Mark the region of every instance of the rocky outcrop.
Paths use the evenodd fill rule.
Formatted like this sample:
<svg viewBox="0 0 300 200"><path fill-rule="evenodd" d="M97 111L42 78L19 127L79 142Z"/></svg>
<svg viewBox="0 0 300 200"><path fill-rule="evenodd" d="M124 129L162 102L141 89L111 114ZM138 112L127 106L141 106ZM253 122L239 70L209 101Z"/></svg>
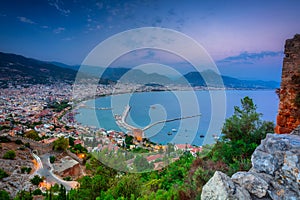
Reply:
<svg viewBox="0 0 300 200"><path fill-rule="evenodd" d="M244 189L237 184L233 184L235 183L225 174L221 172L217 171L216 171L214 175L206 184L203 188L202 190L201 199L220 200L238 200L240 199L247 200L251 199L249 192Z"/></svg>
<svg viewBox="0 0 300 200"><path fill-rule="evenodd" d="M206 184L203 188L201 196L201 199L260 199L285 200L300 199L300 127L292 132L294 134L268 134L267 136L256 149L253 154L251 159L252 163L252 168L247 172L236 172L231 178L224 174L217 171L214 175Z"/></svg>
<svg viewBox="0 0 300 200"><path fill-rule="evenodd" d="M300 35L296 34L293 39L286 40L285 49L284 54L285 52L285 57L283 61L281 84L279 92L279 96L280 100L277 118L277 122L275 130L276 133L289 133L297 127L300 123L300 114L299 110L300 96L299 90L300 84ZM297 97L298 105L295 102Z"/></svg>

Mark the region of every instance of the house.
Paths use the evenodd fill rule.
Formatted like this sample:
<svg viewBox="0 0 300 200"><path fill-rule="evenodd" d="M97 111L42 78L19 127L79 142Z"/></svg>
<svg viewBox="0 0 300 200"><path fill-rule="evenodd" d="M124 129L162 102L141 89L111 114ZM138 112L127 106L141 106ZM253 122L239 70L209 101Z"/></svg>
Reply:
<svg viewBox="0 0 300 200"><path fill-rule="evenodd" d="M179 150L184 151L189 151L194 147L192 145L188 144L175 144L174 146L174 150L177 151Z"/></svg>
<svg viewBox="0 0 300 200"><path fill-rule="evenodd" d="M57 163L53 164L54 170L54 172L60 176L64 177L69 176L75 177L80 175L81 173L80 165L78 161L75 160L68 156L66 156L62 158L60 163Z"/></svg>

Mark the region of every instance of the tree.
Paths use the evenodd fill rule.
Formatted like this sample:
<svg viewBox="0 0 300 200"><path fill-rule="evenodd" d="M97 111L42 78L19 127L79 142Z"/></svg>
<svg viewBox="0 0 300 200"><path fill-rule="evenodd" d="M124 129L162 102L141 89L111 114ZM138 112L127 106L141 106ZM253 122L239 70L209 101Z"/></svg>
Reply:
<svg viewBox="0 0 300 200"><path fill-rule="evenodd" d="M42 195L42 192L39 188L33 191L33 195Z"/></svg>
<svg viewBox="0 0 300 200"><path fill-rule="evenodd" d="M0 179L4 178L9 176L4 170L0 168Z"/></svg>
<svg viewBox="0 0 300 200"><path fill-rule="evenodd" d="M59 138L55 141L53 142L53 146L54 150L61 150L65 151L68 147L69 146L69 142L68 139L63 138L65 137L61 137Z"/></svg>
<svg viewBox="0 0 300 200"><path fill-rule="evenodd" d="M54 157L56 156L50 156L49 159L50 159L50 163L54 163L56 158Z"/></svg>
<svg viewBox="0 0 300 200"><path fill-rule="evenodd" d="M0 190L0 199L6 200L10 199L9 193L8 192L4 190Z"/></svg>
<svg viewBox="0 0 300 200"><path fill-rule="evenodd" d="M133 136L130 136L126 135L125 138L125 143L127 147L128 147L133 144Z"/></svg>
<svg viewBox="0 0 300 200"><path fill-rule="evenodd" d="M44 181L43 180L40 176L36 175L35 174L34 178L33 178L29 181L33 184L38 186L40 182Z"/></svg>
<svg viewBox="0 0 300 200"><path fill-rule="evenodd" d="M32 200L33 198L31 194L29 194L31 193L24 190L20 191L19 191L14 200Z"/></svg>
<svg viewBox="0 0 300 200"><path fill-rule="evenodd" d="M41 140L41 139L38 134L35 130L30 130L26 132L25 133L25 137L38 141Z"/></svg>
<svg viewBox="0 0 300 200"><path fill-rule="evenodd" d="M213 161L221 160L225 163L230 166L228 174L230 175L238 171L249 170L251 166L251 156L255 149L265 137L267 133L273 132L274 126L273 122L269 122L261 120L260 118L262 114L256 112L256 106L253 102L251 98L246 97L241 100L241 107L235 106L234 109L234 115L227 119L222 129L223 136L221 141L217 142L209 154Z"/></svg>
<svg viewBox="0 0 300 200"><path fill-rule="evenodd" d="M117 199L119 197L123 197L126 199L130 199L133 194L135 198L139 197L141 193L141 183L139 175L133 174L129 174L131 175L125 175L121 177L121 178L115 186L111 188L113 196Z"/></svg>
<svg viewBox="0 0 300 200"><path fill-rule="evenodd" d="M154 166L152 165L154 164L148 163L147 159L140 155L137 155L136 158L135 158L133 163L136 168L137 171L140 172L148 171L152 169L153 169Z"/></svg>
<svg viewBox="0 0 300 200"><path fill-rule="evenodd" d="M6 152L3 156L4 159L14 159L16 156L16 154L14 150L10 150Z"/></svg>
<svg viewBox="0 0 300 200"><path fill-rule="evenodd" d="M67 138L69 139L69 144L70 146L74 146L74 141L76 140L72 137Z"/></svg>
<svg viewBox="0 0 300 200"><path fill-rule="evenodd" d="M222 129L222 133L224 134L224 139L228 139L232 141L236 141L241 140L245 141L246 143L250 143L254 142L259 144L262 139L264 139L267 133L273 132L274 126L273 122L262 121L260 118L262 114L256 112L257 106L254 104L252 99L247 96L241 100L242 107L234 106L234 115L227 119Z"/></svg>
<svg viewBox="0 0 300 200"><path fill-rule="evenodd" d="M14 142L19 145L24 143L20 140L18 139Z"/></svg>

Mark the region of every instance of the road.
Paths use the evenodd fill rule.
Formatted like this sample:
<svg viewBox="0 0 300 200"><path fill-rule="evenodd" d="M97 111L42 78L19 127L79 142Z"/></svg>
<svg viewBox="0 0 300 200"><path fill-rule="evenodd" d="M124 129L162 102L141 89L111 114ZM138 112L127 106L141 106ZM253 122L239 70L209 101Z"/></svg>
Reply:
<svg viewBox="0 0 300 200"><path fill-rule="evenodd" d="M34 174L32 176L36 175L36 174L42 177L42 176L46 178L47 183L49 183L52 185L54 185L56 183L60 185L61 184L65 187L67 191L71 190L72 188L76 188L78 184L78 182L74 181L65 181L62 179L61 179L54 174L52 173L53 169L50 163L49 159L50 155L49 153L45 154L44 154L40 157L33 153L33 156L36 160L38 164L38 167Z"/></svg>

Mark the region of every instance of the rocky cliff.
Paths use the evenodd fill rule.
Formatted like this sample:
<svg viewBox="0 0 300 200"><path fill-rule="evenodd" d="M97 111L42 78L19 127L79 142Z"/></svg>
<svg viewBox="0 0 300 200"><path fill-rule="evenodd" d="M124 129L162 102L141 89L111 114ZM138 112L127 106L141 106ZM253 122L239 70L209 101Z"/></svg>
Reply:
<svg viewBox="0 0 300 200"><path fill-rule="evenodd" d="M281 84L279 92L280 101L279 106L277 120L277 124L275 130L276 133L288 133L297 127L300 123L300 90L299 92L300 84L300 34L296 34L293 39L286 40L285 49L284 54L285 52L285 57L283 61L282 76Z"/></svg>
<svg viewBox="0 0 300 200"><path fill-rule="evenodd" d="M201 199L206 200L206 199L215 200L231 200L235 199L248 200L252 199L277 200L282 199L290 200L294 199L295 200L300 199L300 126L290 134L268 134L267 136L256 149L253 154L251 159L252 163L252 168L247 172L236 172L231 178L222 172L216 171L214 175L206 184L203 188L201 196Z"/></svg>

